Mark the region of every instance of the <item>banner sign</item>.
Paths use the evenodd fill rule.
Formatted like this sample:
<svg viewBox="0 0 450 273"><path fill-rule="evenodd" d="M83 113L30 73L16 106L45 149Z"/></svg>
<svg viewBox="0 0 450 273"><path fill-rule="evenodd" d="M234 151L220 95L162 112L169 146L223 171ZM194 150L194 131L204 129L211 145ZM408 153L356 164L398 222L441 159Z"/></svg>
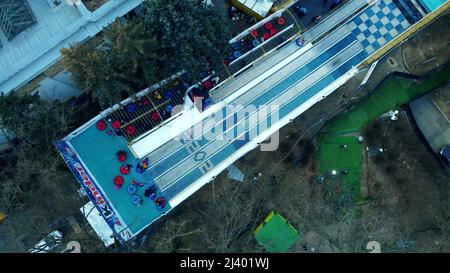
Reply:
<svg viewBox="0 0 450 273"><path fill-rule="evenodd" d="M81 161L71 147L67 143L66 141L60 141L54 144L57 149L72 172L81 185L88 197L92 202L105 220L109 227L113 230L121 244L123 244L133 237L131 231L121 223L117 216L117 214L109 204L104 195L83 166Z"/></svg>

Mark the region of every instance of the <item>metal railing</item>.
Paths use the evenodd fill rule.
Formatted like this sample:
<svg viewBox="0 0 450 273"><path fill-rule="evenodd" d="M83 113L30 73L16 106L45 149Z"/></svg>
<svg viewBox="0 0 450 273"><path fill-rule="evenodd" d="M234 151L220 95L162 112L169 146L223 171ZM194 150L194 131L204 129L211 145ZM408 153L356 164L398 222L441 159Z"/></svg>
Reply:
<svg viewBox="0 0 450 273"><path fill-rule="evenodd" d="M115 110L110 112L106 117L107 122L111 122L116 120L120 121L121 125L118 133L124 136L128 143L132 142L152 129L171 117L171 109L177 105L183 105L187 87L181 79L175 79L175 80L167 83L155 89L151 89L147 92L133 98L125 103L119 105ZM136 132L133 134L128 134L127 129L129 126L133 126Z"/></svg>

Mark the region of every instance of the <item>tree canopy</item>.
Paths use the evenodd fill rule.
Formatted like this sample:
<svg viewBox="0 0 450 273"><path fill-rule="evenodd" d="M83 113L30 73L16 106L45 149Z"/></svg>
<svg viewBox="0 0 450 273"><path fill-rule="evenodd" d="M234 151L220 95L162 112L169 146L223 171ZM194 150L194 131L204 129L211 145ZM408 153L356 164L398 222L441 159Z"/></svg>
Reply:
<svg viewBox="0 0 450 273"><path fill-rule="evenodd" d="M153 82L157 80L155 73L155 68L156 62L160 57L154 49L158 47L158 43L156 38L151 36L143 23L137 20L132 20L126 21L116 20L110 27L105 30L106 40L104 46L106 50L108 58L115 73L119 80L123 82L128 82L133 88L142 88L149 82Z"/></svg>
<svg viewBox="0 0 450 273"><path fill-rule="evenodd" d="M212 66L219 65L229 47L228 41L231 37L229 30L225 23L224 15L212 7L201 7L197 1L190 0L186 1L170 0L148 0L144 2L144 11L142 17L143 22L147 25L150 35L157 38L159 42L159 47L158 52L161 57L162 62L159 63L160 69L160 77L166 77L183 69L189 73L194 80L198 80L201 72Z"/></svg>
<svg viewBox="0 0 450 273"><path fill-rule="evenodd" d="M26 199L28 195L38 190L47 190L56 182L62 180L61 172L68 173L68 171L58 167L61 162L57 153L53 146L53 142L64 136L73 126L73 109L60 103L43 101L37 96L19 96L14 92L0 96L0 129L9 132L11 147L8 151L0 153L0 161L3 166L0 170L0 206L3 211L8 211L21 204L20 200Z"/></svg>
<svg viewBox="0 0 450 273"><path fill-rule="evenodd" d="M151 45L151 40L146 38L145 29L142 25L134 21L127 23L123 23L117 19L105 32L105 41L100 45L95 47L91 44L74 44L68 49L62 49L63 62L67 68L72 74L73 81L79 86L92 94L96 94L96 97L100 104L104 106L112 104L146 86L146 78L153 74L147 67L151 67L149 54L148 45Z"/></svg>
<svg viewBox="0 0 450 273"><path fill-rule="evenodd" d="M211 67L219 65L228 48L228 42L231 36L224 19L224 15L212 7L202 7L194 0L179 1L175 0L146 0L143 4L143 12L135 17L127 20L118 19L104 31L104 42L98 46L87 44L74 44L69 49L62 49L63 61L67 68L72 74L74 82L89 92L99 91L97 98L101 105L106 106L113 104L130 95L178 72L183 70L189 73L192 80L199 80L201 73Z"/></svg>

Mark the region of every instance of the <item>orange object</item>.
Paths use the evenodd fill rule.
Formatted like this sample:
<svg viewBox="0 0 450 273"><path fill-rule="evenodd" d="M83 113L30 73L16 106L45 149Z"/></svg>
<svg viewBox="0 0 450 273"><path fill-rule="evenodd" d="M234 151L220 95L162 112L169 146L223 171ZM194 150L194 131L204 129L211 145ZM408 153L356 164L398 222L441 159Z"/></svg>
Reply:
<svg viewBox="0 0 450 273"><path fill-rule="evenodd" d="M145 161L144 160L141 164L142 168L144 169L148 168L148 163Z"/></svg>

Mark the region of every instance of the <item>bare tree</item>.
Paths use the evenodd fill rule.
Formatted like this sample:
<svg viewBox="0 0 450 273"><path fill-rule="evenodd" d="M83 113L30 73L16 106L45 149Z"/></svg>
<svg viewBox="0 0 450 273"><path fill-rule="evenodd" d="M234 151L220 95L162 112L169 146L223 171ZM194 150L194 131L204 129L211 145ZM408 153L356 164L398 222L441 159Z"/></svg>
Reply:
<svg viewBox="0 0 450 273"><path fill-rule="evenodd" d="M173 221L168 221L161 230L157 233L152 241L152 246L155 252L160 253L173 252L174 250L185 251L190 251L190 249L179 249L175 244L175 240L178 239L202 232L203 231L199 228L189 231L187 231L187 225L188 221L175 222Z"/></svg>

